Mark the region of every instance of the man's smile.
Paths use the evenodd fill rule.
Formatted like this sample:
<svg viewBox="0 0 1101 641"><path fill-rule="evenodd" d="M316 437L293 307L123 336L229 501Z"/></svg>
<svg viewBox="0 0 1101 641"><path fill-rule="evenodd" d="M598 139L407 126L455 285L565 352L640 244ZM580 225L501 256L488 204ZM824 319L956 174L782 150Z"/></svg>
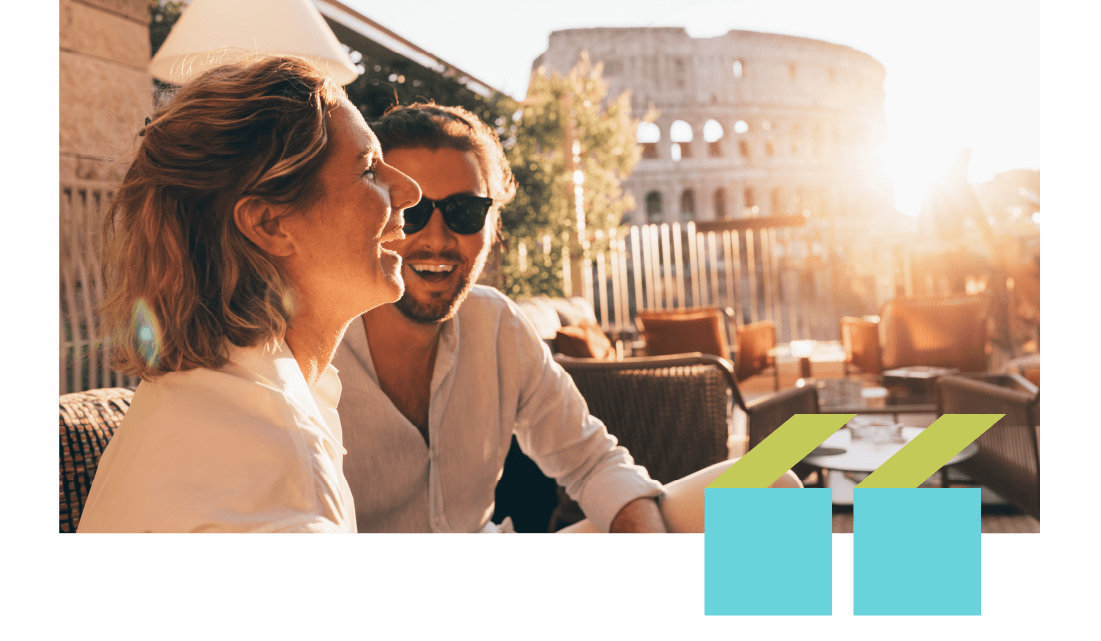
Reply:
<svg viewBox="0 0 1101 641"><path fill-rule="evenodd" d="M415 264L409 263L408 266L417 276L426 281L431 282L439 282L445 280L455 271L457 266L453 264L437 263L421 263Z"/></svg>

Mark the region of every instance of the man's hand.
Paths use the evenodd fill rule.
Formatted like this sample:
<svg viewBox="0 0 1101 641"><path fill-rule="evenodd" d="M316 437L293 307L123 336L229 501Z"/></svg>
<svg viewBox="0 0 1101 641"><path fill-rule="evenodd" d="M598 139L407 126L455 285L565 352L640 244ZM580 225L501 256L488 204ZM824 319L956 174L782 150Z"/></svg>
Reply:
<svg viewBox="0 0 1101 641"><path fill-rule="evenodd" d="M655 499L651 498L639 498L629 503L623 507L613 520L610 526L610 533L637 532L664 533L668 531L666 527L660 510Z"/></svg>

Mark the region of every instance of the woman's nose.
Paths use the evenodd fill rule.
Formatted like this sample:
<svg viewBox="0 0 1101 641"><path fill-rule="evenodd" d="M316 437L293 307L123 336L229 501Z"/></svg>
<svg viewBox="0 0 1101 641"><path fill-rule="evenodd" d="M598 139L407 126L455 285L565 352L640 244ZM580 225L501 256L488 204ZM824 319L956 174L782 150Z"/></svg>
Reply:
<svg viewBox="0 0 1101 641"><path fill-rule="evenodd" d="M394 175L390 182L390 190L391 206L395 209L405 209L414 205L421 199L421 191L418 184L398 169L391 167Z"/></svg>

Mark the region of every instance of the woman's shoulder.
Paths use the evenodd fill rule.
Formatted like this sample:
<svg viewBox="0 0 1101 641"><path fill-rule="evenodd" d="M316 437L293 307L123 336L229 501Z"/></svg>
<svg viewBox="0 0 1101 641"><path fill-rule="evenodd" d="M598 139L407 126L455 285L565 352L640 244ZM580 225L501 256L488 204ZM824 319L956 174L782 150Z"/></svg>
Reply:
<svg viewBox="0 0 1101 641"><path fill-rule="evenodd" d="M138 388L120 430L143 441L157 441L160 445L148 444L162 450L170 449L187 456L221 457L220 453L207 451L215 447L222 452L240 450L235 456L273 460L298 456L301 450L302 428L311 426L312 421L305 410L291 400L283 390L249 376L243 369L231 363L218 370L201 369L166 374L153 381L144 381Z"/></svg>

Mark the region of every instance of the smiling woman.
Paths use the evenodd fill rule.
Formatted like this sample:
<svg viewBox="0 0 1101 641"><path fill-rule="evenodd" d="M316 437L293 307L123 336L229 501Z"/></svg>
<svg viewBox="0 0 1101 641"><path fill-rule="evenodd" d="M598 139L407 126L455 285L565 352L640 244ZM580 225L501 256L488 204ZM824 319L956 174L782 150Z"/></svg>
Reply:
<svg viewBox="0 0 1101 641"><path fill-rule="evenodd" d="M102 456L78 531L356 531L355 512L342 469L342 431L336 408L342 387L330 359L350 321L367 310L398 298L403 291L400 256L381 245L404 237L401 211L421 197L416 183L383 161L378 141L340 89L321 69L300 58L259 56L208 70L184 86L146 122L136 155L106 216L104 234L108 294L103 309L119 371L142 376L129 411Z"/></svg>

